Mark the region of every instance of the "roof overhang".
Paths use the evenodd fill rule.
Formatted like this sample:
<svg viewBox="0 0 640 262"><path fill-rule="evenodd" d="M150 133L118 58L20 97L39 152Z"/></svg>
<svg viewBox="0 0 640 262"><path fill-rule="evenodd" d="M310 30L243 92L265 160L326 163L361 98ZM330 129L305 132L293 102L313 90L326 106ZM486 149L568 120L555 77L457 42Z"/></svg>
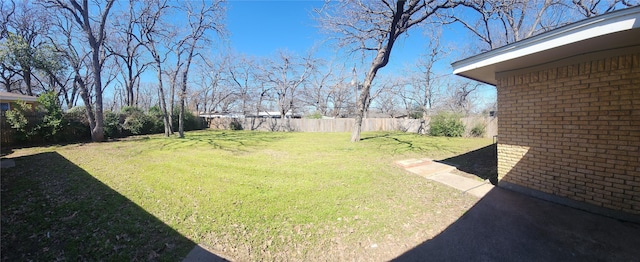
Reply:
<svg viewBox="0 0 640 262"><path fill-rule="evenodd" d="M20 101L31 102L35 102L37 101L37 97L7 92L0 92L0 101L9 101L7 102L22 100Z"/></svg>
<svg viewBox="0 0 640 262"><path fill-rule="evenodd" d="M496 86L496 73L526 68L559 60L570 57L601 51L640 45L640 6L625 9L573 23L539 35L517 42L462 60L453 63L452 66L455 74Z"/></svg>

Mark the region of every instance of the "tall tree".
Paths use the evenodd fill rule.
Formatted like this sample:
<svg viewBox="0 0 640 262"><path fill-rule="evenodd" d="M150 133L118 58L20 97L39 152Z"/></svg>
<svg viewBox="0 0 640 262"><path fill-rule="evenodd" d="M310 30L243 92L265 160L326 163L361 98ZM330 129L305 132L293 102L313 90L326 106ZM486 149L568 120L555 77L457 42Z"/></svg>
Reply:
<svg viewBox="0 0 640 262"><path fill-rule="evenodd" d="M51 52L51 45L48 41L47 35L51 24L50 20L42 6L33 4L27 1L16 4L11 1L11 8L5 6L1 11L5 13L2 16L5 21L2 27L3 35L0 45L0 62L4 71L10 75L19 76L23 87L19 91L28 95L34 95L43 91L50 89L45 81L48 73L55 74L61 70L60 60L55 53ZM38 87L41 90L33 90Z"/></svg>
<svg viewBox="0 0 640 262"><path fill-rule="evenodd" d="M210 41L207 34L212 30L222 36L224 30L222 21L225 11L222 0L217 0L208 4L203 0L199 6L194 7L191 2L186 2L184 9L188 17L187 26L189 31L183 42L186 46L185 55L186 55L184 68L182 69L181 88L179 95L179 134L180 139L184 137L184 125L185 103L189 70L194 57L197 55L197 49L201 47L200 45Z"/></svg>
<svg viewBox="0 0 640 262"><path fill-rule="evenodd" d="M163 29L167 28L161 23L161 19L167 14L169 7L167 4L167 0L150 0L144 2L145 4L141 13L139 23L143 45L150 53L156 70L158 82L158 95L160 107L162 113L164 128L164 135L168 137L173 133L171 126L170 112L168 112L164 87L163 74L163 65L167 58L167 55L161 51L163 48L161 43L172 35Z"/></svg>
<svg viewBox="0 0 640 262"><path fill-rule="evenodd" d="M119 69L124 86L125 100L125 105L130 106L137 106L138 98L136 94L140 84L140 77L145 71L149 64L142 59L142 54L143 44L141 36L140 18L147 9L144 8L142 1L136 0L129 0L128 9L117 14L117 18L115 22L115 33L116 37L107 46L113 54L121 60L122 65Z"/></svg>
<svg viewBox="0 0 640 262"><path fill-rule="evenodd" d="M302 58L292 55L280 49L276 57L266 62L267 66L263 70L263 78L265 82L273 88L276 98L278 110L280 114L280 118L284 120L287 113L291 112L294 108L296 93L303 83L305 83L316 65L314 61L309 54L309 56Z"/></svg>
<svg viewBox="0 0 640 262"><path fill-rule="evenodd" d="M105 61L106 57L103 53L103 48L106 36L105 29L111 8L116 0L105 0L104 5L89 6L89 0L82 0L79 2L76 0L44 0L51 6L57 8L62 12L72 17L75 22L83 31L91 51L91 64L92 72L93 90L95 97L95 110L94 123L90 123L92 140L96 142L104 141L103 89L102 80L102 68ZM93 18L94 9L98 10L98 16ZM85 105L87 109L92 105Z"/></svg>
<svg viewBox="0 0 640 262"><path fill-rule="evenodd" d="M242 55L234 55L227 58L229 61L227 68L227 72L228 76L226 80L230 86L234 87L234 93L240 101L239 111L244 115L248 115L254 107L250 106L252 102L257 102L253 100L260 94L255 94L258 92L257 81L256 63L253 58Z"/></svg>
<svg viewBox="0 0 640 262"><path fill-rule="evenodd" d="M457 3L444 0L399 0L395 2L387 0L374 1L356 0L349 0L336 5L331 5L318 19L322 28L337 37L339 45L343 47L351 47L353 51L374 52L375 56L366 74L358 100L355 123L351 138L352 143L359 141L362 125L362 120L367 109L372 83L380 69L387 65L396 40L410 29L420 24L435 15L438 10L455 7Z"/></svg>
<svg viewBox="0 0 640 262"><path fill-rule="evenodd" d="M436 75L435 68L437 62L445 56L447 55L448 51L443 48L440 42L440 35L438 32L437 34L433 34L431 38L433 41L429 42L425 54L423 54L417 64L417 68L418 72L412 76L411 83L411 99L414 105L420 109L421 120L418 132L421 133L425 131L427 123L434 100L438 91L438 81L440 78Z"/></svg>
<svg viewBox="0 0 640 262"><path fill-rule="evenodd" d="M331 112L336 105L341 103L341 98L339 93L341 90L340 86L343 85L347 78L345 67L333 65L334 63L325 64L321 61L318 61L318 65L312 73L302 91L302 96L304 103L307 107L312 108L317 112L325 116L333 115L337 112ZM342 105L338 105L340 108Z"/></svg>
<svg viewBox="0 0 640 262"><path fill-rule="evenodd" d="M90 85L91 81L89 70L89 58L90 52L80 45L74 44L76 38L78 33L73 21L67 17L63 16L56 16L51 33L51 42L54 46L55 51L64 59L66 64L71 68L70 72L67 77L71 83L70 87L65 85L61 93L68 108L75 106L78 94L86 106L86 115L90 123L95 123L95 116L92 109L92 98Z"/></svg>

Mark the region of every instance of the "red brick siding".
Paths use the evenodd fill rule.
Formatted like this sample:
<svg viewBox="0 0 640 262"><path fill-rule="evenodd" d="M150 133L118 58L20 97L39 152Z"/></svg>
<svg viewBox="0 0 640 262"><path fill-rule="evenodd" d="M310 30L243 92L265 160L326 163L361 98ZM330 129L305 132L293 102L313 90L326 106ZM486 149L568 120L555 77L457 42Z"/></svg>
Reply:
<svg viewBox="0 0 640 262"><path fill-rule="evenodd" d="M612 209L640 215L640 53L621 55L563 66L556 66L531 72L498 75L498 111L500 115L498 155L499 176L501 180L555 195Z"/></svg>

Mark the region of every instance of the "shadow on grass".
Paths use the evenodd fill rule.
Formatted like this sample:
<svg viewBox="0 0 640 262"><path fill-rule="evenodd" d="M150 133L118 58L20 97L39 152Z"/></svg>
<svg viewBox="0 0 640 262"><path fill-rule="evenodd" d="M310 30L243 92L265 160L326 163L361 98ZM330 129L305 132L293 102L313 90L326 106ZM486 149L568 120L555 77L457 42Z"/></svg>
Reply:
<svg viewBox="0 0 640 262"><path fill-rule="evenodd" d="M394 145L393 153L395 154L414 151L417 152L425 151L429 148L437 148L439 149L437 145L431 144L425 144L423 145L409 139L402 139L403 136L411 137L415 134L405 133L384 133L382 134L378 134L373 136L369 136L361 138L361 141L368 141L376 143L381 147L388 145ZM395 146L396 145L401 145L401 147Z"/></svg>
<svg viewBox="0 0 640 262"><path fill-rule="evenodd" d="M456 166L457 169L467 173L475 175L484 180L488 179L492 184L496 185L498 181L497 170L497 144L493 144L488 146L472 151L463 154L438 161L444 163Z"/></svg>
<svg viewBox="0 0 640 262"><path fill-rule="evenodd" d="M142 141L152 143L157 143L159 146L158 150L175 150L184 148L188 148L192 146L204 146L216 149L224 150L233 153L239 153L248 152L252 147L256 147L271 142L279 140L285 137L281 134L272 132L244 131L218 131L205 130L201 131L195 131L186 133L184 138L163 138L165 137L157 138L142 137L128 140L133 141Z"/></svg>
<svg viewBox="0 0 640 262"><path fill-rule="evenodd" d="M16 167L1 170L1 191L2 261L56 261L60 260L83 261L157 261L180 261L196 245L194 243L125 197L99 181L84 170L55 152L50 152L15 158Z"/></svg>

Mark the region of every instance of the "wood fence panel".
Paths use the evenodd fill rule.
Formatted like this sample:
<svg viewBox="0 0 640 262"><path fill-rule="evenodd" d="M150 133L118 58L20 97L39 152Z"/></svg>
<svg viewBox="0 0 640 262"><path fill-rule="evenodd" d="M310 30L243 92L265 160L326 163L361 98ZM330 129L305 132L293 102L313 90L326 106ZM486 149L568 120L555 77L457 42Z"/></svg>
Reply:
<svg viewBox="0 0 640 262"><path fill-rule="evenodd" d="M352 132L356 120L349 118L327 119L285 119L283 124L282 119L262 118L253 119L251 118L240 118L236 119L228 118L214 118L206 120L209 124L209 128L216 129L228 129L233 121L240 123L243 129L247 130L270 131L286 131L309 132ZM381 131L398 131L416 133L420 130L420 124L421 120L417 119L374 118L367 118L363 120L362 132ZM461 119L465 125L468 134L473 127L477 124L481 124L485 126L485 137L492 137L497 134L497 118L491 117L469 117ZM424 122L428 124L424 128L428 130L429 119Z"/></svg>

